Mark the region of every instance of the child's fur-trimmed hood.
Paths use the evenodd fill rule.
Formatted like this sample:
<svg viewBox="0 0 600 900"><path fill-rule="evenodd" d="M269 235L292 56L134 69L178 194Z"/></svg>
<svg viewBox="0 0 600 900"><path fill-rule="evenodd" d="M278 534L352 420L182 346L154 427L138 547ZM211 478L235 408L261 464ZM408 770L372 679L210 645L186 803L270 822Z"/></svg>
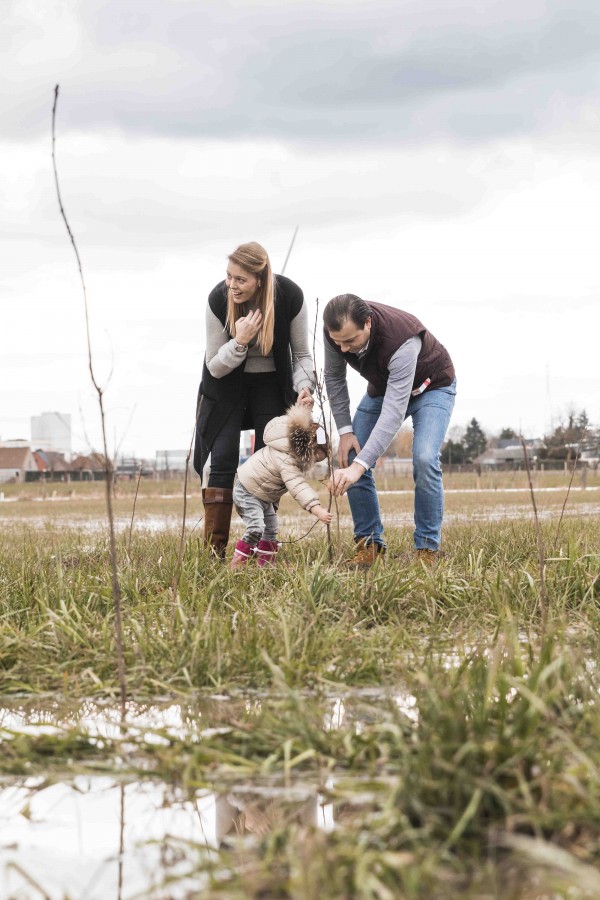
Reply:
<svg viewBox="0 0 600 900"><path fill-rule="evenodd" d="M309 407L296 405L287 410L287 415L289 419L288 436L292 455L296 458L303 469L307 468L312 464L317 446L316 436L318 425L312 421L312 415Z"/></svg>
<svg viewBox="0 0 600 900"><path fill-rule="evenodd" d="M317 443L317 437L318 423L313 421L311 410L308 406L293 405L289 408L284 416L270 421L265 429L264 436L265 444L291 454L302 470L306 470L314 463L314 459L317 449L322 449L327 453L328 449L327 445Z"/></svg>

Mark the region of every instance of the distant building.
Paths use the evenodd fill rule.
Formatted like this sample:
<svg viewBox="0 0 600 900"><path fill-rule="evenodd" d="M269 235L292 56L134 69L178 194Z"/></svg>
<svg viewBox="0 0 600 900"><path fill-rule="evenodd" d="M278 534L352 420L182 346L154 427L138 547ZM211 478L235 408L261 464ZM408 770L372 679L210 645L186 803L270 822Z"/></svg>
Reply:
<svg viewBox="0 0 600 900"><path fill-rule="evenodd" d="M38 468L33 453L29 447L8 447L4 446L0 448L0 483L17 482L23 482L28 480L28 473L38 473Z"/></svg>
<svg viewBox="0 0 600 900"><path fill-rule="evenodd" d="M12 439L4 441L0 441L0 447L11 448L22 448L27 447L31 448L31 444L29 440L21 439Z"/></svg>
<svg viewBox="0 0 600 900"><path fill-rule="evenodd" d="M36 449L34 452L34 457L36 461L38 472L37 478L52 481L70 481L71 467L70 463L66 460L64 454L55 451ZM35 480L35 476L31 475L27 480Z"/></svg>
<svg viewBox="0 0 600 900"><path fill-rule="evenodd" d="M115 477L133 479L140 477L149 477L154 474L154 470L151 465L144 460L141 460L135 457L122 457L117 463L115 467Z"/></svg>
<svg viewBox="0 0 600 900"><path fill-rule="evenodd" d="M526 464L523 447L519 440L512 438L498 441L498 447L488 448L473 461L474 464L487 469L498 468L524 468ZM544 448L543 440L538 439L525 439L524 442L529 462L533 464L537 462L540 450Z"/></svg>
<svg viewBox="0 0 600 900"><path fill-rule="evenodd" d="M174 449L176 450L156 450L155 467L156 472L162 474L166 473L185 472L186 466L186 461L189 450Z"/></svg>
<svg viewBox="0 0 600 900"><path fill-rule="evenodd" d="M240 446L240 463L242 463L250 457L254 453L255 439L255 432L253 431L244 431L241 433Z"/></svg>
<svg viewBox="0 0 600 900"><path fill-rule="evenodd" d="M107 469L105 457L99 453L92 453L88 455L78 455L70 462L71 474L71 480L81 481L104 480L106 476L106 469Z"/></svg>
<svg viewBox="0 0 600 900"><path fill-rule="evenodd" d="M51 450L60 452L70 457L71 452L71 415L57 412L45 412L40 415L31 417L31 430L33 446L42 450Z"/></svg>

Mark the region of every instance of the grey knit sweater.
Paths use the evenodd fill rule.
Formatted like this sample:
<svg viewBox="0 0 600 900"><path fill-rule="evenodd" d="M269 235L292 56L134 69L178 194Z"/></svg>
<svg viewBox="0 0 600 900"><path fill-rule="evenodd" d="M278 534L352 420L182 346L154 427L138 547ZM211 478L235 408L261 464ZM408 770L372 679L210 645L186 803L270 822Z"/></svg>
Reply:
<svg viewBox="0 0 600 900"><path fill-rule="evenodd" d="M251 373L275 372L275 365L272 354L263 356L255 339L246 351L240 352L234 339L229 339L227 332L218 318L207 304L206 319L206 364L213 377L222 378L229 374L247 358L244 372ZM294 391L298 392L307 387L312 393L315 387L314 366L308 342L308 317L306 305L304 302L299 313L290 324L290 344L292 356L292 375ZM248 311L252 308L249 304Z"/></svg>

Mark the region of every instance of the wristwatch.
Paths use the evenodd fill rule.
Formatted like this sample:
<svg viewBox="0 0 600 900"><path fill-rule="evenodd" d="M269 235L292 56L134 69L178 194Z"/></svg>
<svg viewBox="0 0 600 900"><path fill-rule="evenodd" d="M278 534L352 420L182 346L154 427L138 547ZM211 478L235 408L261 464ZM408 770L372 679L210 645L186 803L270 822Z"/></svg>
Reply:
<svg viewBox="0 0 600 900"><path fill-rule="evenodd" d="M248 349L247 345L240 344L234 339L234 348L235 352L241 354L245 353Z"/></svg>

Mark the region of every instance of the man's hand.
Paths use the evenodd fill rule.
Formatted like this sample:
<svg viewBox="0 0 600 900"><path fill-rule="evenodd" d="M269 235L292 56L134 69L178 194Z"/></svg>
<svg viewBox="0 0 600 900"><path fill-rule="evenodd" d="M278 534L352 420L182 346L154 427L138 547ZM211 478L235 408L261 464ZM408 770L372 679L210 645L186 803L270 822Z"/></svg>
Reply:
<svg viewBox="0 0 600 900"><path fill-rule="evenodd" d="M329 491L335 496L342 496L347 490L351 486L359 480L366 470L360 463L354 462L349 467L338 469L334 471L329 481L328 486Z"/></svg>
<svg viewBox="0 0 600 900"><path fill-rule="evenodd" d="M247 346L254 337L259 333L262 322L262 313L257 309L251 311L245 316L239 318L235 323L235 340L242 345Z"/></svg>
<svg viewBox="0 0 600 900"><path fill-rule="evenodd" d="M349 463L348 457L350 450L354 449L358 455L360 453L361 447L354 433L350 432L340 436L338 450L338 462L341 467L348 467Z"/></svg>
<svg viewBox="0 0 600 900"><path fill-rule="evenodd" d="M333 518L332 513L328 511L322 506L318 505L319 506L312 507L311 512L322 522L326 524L330 524Z"/></svg>

